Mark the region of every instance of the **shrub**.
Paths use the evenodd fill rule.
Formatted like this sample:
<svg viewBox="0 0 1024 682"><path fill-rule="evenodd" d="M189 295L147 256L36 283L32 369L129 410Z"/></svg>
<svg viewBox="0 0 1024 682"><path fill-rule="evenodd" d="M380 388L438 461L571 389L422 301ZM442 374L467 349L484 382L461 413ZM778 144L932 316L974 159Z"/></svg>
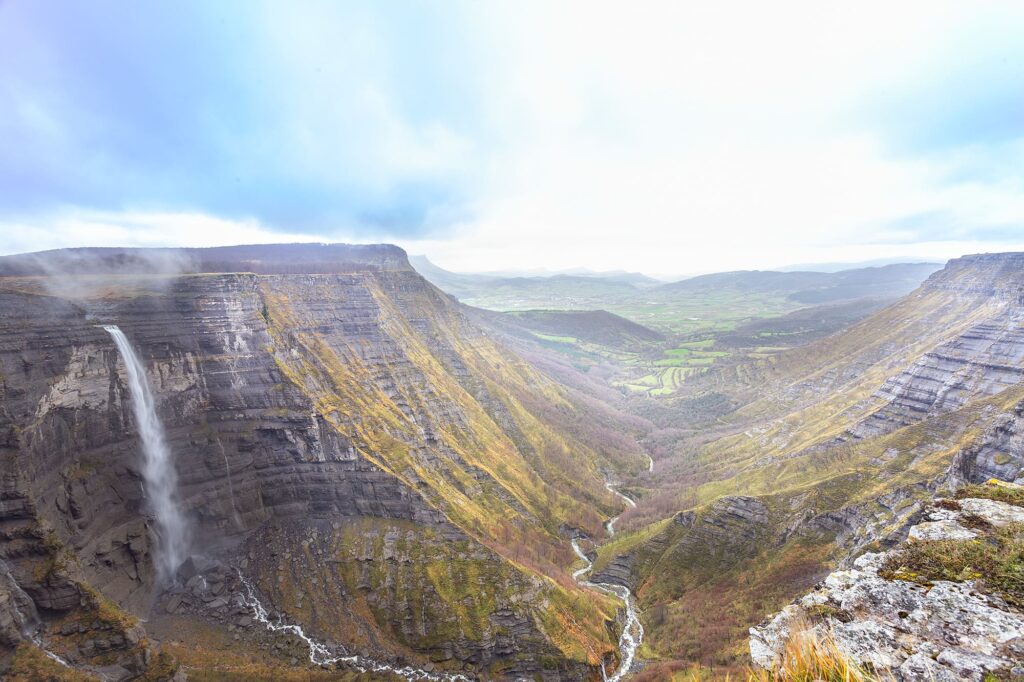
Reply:
<svg viewBox="0 0 1024 682"><path fill-rule="evenodd" d="M1013 485L1000 482L993 482L983 485L974 484L965 486L956 491L955 495L956 499L975 498L989 499L1004 502L1018 506L1024 506L1024 486Z"/></svg>
<svg viewBox="0 0 1024 682"><path fill-rule="evenodd" d="M887 558L879 573L882 577L926 584L936 580L955 581L978 580L980 589L997 594L1009 603L1019 607L1024 606L1024 524L1012 524L972 540L946 540L910 543Z"/></svg>

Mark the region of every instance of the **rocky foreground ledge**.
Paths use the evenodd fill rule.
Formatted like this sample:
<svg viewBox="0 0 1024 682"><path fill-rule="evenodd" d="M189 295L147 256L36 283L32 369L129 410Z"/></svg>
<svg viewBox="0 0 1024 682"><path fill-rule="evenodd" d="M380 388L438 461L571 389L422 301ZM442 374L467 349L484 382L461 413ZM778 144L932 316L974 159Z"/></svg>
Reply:
<svg viewBox="0 0 1024 682"><path fill-rule="evenodd" d="M769 670L779 667L790 639L809 634L819 639L829 639L855 663L885 680L942 682L957 680L1024 679L1024 532L1024 487L991 483L984 486L970 486L957 494L958 499L939 499L924 511L923 521L911 529L907 541L889 552L864 554L855 561L852 569L832 572L816 589L750 631L750 654L756 665Z"/></svg>

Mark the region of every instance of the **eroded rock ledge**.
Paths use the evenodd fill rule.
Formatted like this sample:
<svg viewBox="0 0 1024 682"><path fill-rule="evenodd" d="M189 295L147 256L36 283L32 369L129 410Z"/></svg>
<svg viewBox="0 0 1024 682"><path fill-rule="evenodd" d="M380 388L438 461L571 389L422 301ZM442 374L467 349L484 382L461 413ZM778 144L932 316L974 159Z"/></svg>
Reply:
<svg viewBox="0 0 1024 682"><path fill-rule="evenodd" d="M855 561L852 569L833 572L811 592L750 631L750 653L755 664L768 670L780 665L788 640L808 630L819 638L829 638L855 662L887 679L893 678L902 682L923 681L983 680L989 674L1004 679L1024 675L1024 613L999 596L976 572L964 571L963 580L929 580L904 568L892 569L907 556L905 552L916 543L941 542L990 542L992 532L1016 532L1024 520L1024 507L990 499L969 498L958 500L937 500L925 511L923 521L911 529L906 543L888 552L864 554Z"/></svg>

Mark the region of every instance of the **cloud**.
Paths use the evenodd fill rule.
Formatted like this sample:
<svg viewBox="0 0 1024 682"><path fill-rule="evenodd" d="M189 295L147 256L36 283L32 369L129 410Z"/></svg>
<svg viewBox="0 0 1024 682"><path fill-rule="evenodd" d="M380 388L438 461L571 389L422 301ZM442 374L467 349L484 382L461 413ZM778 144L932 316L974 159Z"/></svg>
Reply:
<svg viewBox="0 0 1024 682"><path fill-rule="evenodd" d="M318 229L321 233L373 231L382 223L408 234L439 228L431 220L463 202L458 176L466 169L466 143L446 110L427 111L404 87L412 80L440 80L430 56L396 66L390 63L413 29L382 22L368 10L341 14L324 5L293 13L288 7L242 3L101 3L60 7L21 2L0 5L0 39L8 56L0 65L0 132L11 142L0 149L0 212L23 217L70 206L91 210L199 211L236 219L253 218L281 229ZM427 34L438 24L421 12Z"/></svg>
<svg viewBox="0 0 1024 682"><path fill-rule="evenodd" d="M51 216L43 223L33 222L5 223L4 240L7 253L22 253L73 246L169 247L186 245L195 247L286 242L308 242L323 241L319 236L307 233L270 230L254 221L239 221L212 217L201 213L84 212L76 211L65 214Z"/></svg>
<svg viewBox="0 0 1024 682"><path fill-rule="evenodd" d="M848 7L809 2L786 5L744 3L426 2L398 7L385 3L132 3L107 1L85 5L1 4L0 135L16 143L0 146L0 251L87 244L203 245L289 240L395 241L457 270L591 266L674 274L788 263L900 256L946 258L973 249L1024 247L1024 121L1020 87L1024 45L1016 37L1024 12L1019 3L864 3Z"/></svg>

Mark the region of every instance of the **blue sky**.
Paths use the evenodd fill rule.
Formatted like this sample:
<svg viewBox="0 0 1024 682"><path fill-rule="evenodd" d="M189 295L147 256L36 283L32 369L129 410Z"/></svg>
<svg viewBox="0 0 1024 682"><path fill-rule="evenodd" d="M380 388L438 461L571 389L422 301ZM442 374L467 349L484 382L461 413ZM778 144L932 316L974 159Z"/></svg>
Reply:
<svg viewBox="0 0 1024 682"><path fill-rule="evenodd" d="M134 2L49 3L0 0L0 253L82 245L199 245L290 240L394 241L454 269L623 268L665 274L814 262L900 257L942 259L973 251L1024 249L1024 5L1017 3L870 3L847 7L800 3L756 7L753 3L435 2L378 3Z"/></svg>

